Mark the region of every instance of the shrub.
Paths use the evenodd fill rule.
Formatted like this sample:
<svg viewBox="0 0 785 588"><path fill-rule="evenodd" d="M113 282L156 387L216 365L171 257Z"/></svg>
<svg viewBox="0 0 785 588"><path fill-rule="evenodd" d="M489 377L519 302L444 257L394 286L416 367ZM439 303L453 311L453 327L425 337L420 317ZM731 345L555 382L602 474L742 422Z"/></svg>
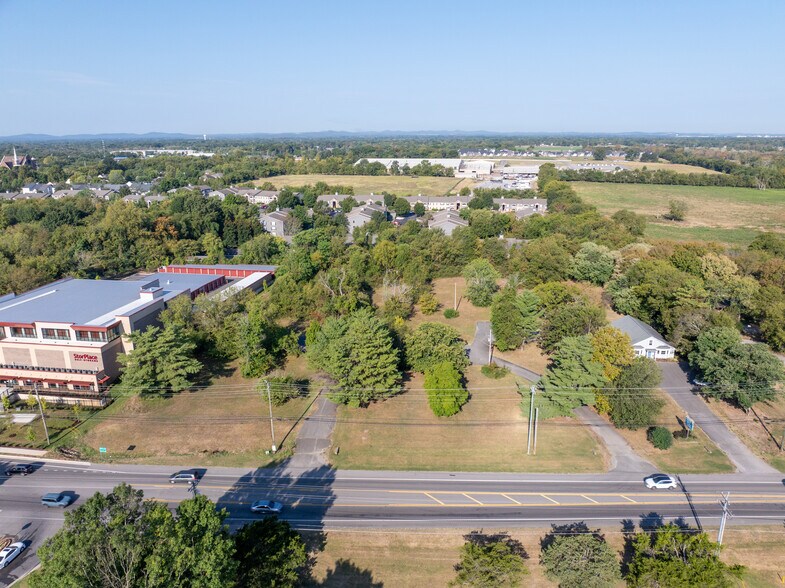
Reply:
<svg viewBox="0 0 785 588"><path fill-rule="evenodd" d="M445 318L449 319L456 318L459 316L459 312L457 310L453 309L445 309L444 314Z"/></svg>
<svg viewBox="0 0 785 588"><path fill-rule="evenodd" d="M430 315L435 313L438 309L439 305L438 301L434 295L430 292L426 292L420 296L418 302L421 312L425 315Z"/></svg>
<svg viewBox="0 0 785 588"><path fill-rule="evenodd" d="M662 450L666 450L670 448L673 442L673 436L670 430L664 427L656 426L658 427L651 427L647 432L647 438L655 447Z"/></svg>
<svg viewBox="0 0 785 588"><path fill-rule="evenodd" d="M504 377L509 374L509 370L506 368L498 365L492 362L491 364L483 366L481 369L482 374L487 377L493 379L500 379Z"/></svg>
<svg viewBox="0 0 785 588"><path fill-rule="evenodd" d="M266 378L270 385L270 395L272 404L279 406L294 398L308 395L309 380L305 379L296 379L288 375L286 376L278 376ZM258 389L263 396L263 400L267 400L267 389L264 381L259 383Z"/></svg>

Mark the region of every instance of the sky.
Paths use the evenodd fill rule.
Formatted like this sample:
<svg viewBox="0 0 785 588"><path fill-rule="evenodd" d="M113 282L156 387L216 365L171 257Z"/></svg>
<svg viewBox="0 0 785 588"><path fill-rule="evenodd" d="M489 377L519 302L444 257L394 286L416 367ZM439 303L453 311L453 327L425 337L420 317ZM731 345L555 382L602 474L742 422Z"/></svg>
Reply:
<svg viewBox="0 0 785 588"><path fill-rule="evenodd" d="M0 136L27 133L65 134L125 132L182 132L199 134L326 131L443 130L518 132L582 132L785 133L785 0L661 0L653 3L633 0L469 1L229 0L136 0L129 2L98 0L0 0Z"/></svg>

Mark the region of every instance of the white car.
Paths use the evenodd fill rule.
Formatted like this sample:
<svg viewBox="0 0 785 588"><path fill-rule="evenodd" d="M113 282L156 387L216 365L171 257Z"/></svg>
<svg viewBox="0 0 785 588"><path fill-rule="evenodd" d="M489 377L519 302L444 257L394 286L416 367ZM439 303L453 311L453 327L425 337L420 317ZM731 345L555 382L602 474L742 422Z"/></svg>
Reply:
<svg viewBox="0 0 785 588"><path fill-rule="evenodd" d="M654 474L644 479L644 482L647 488L652 489L674 489L678 488L679 484L676 478L672 476L664 474Z"/></svg>
<svg viewBox="0 0 785 588"><path fill-rule="evenodd" d="M15 542L0 551L0 569L4 568L8 565L27 548L25 542Z"/></svg>

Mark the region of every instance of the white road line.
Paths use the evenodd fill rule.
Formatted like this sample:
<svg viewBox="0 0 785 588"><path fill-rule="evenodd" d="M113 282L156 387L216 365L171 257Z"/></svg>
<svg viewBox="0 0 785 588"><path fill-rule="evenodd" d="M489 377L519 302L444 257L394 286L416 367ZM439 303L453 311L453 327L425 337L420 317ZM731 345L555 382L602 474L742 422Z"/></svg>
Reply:
<svg viewBox="0 0 785 588"><path fill-rule="evenodd" d="M426 496L427 496L439 504L443 506L446 504L430 494L428 493L422 493Z"/></svg>
<svg viewBox="0 0 785 588"><path fill-rule="evenodd" d="M541 494L540 496L551 502L555 504L560 504L559 502L549 497L544 494Z"/></svg>
<svg viewBox="0 0 785 588"><path fill-rule="evenodd" d="M465 493L462 495L480 505L483 505L483 503L478 500L477 500Z"/></svg>
<svg viewBox="0 0 785 588"><path fill-rule="evenodd" d="M514 503L519 505L523 503L521 503L513 498L505 494L501 494L501 495Z"/></svg>
<svg viewBox="0 0 785 588"><path fill-rule="evenodd" d="M591 502L597 504L599 504L599 502L590 498L589 497L584 495L579 495L583 498L590 501Z"/></svg>

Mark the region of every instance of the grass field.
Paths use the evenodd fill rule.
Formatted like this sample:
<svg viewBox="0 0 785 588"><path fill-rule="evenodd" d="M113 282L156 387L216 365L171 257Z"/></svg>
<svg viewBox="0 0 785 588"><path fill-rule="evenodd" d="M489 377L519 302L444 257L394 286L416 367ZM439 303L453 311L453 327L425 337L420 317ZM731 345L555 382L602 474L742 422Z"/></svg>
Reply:
<svg viewBox="0 0 785 588"><path fill-rule="evenodd" d="M42 449L46 448L46 437L42 420L38 418L29 425L13 424L10 418L0 418L0 445L6 445ZM46 422L51 442L55 443L64 434L75 425L74 413L66 409L50 409L46 410L47 418ZM35 434L34 441L28 440L27 435L31 427ZM26 408L21 412L38 412L38 408L31 410Z"/></svg>
<svg viewBox="0 0 785 588"><path fill-rule="evenodd" d="M465 181L458 178L391 176L361 176L312 174L314 175L298 175L278 176L254 181L257 186L269 181L278 189L290 186L298 187L305 185L312 185L321 181L330 185L353 186L355 194L380 194L385 191L400 196L415 195L419 194L437 196L445 195L456 189L459 184Z"/></svg>
<svg viewBox="0 0 785 588"><path fill-rule="evenodd" d="M527 423L520 408L521 399L515 387L516 379L510 375L498 380L491 380L481 375L479 367L471 366L466 373L467 385L472 397L459 414L448 418L435 417L429 408L421 374L417 374L406 384L407 392L364 409L340 407L332 445L340 448L339 455L330 455L334 466L347 469L362 469L545 472L598 472L607 470L605 450L588 431L573 419L554 419L540 424L537 456L526 456Z"/></svg>
<svg viewBox="0 0 785 588"><path fill-rule="evenodd" d="M121 398L86 422L78 434L65 444L78 444L95 458L99 447L106 447L108 451L101 459L129 462L148 463L241 466L252 465L263 466L291 453L295 435L289 435L281 450L274 456L264 454L272 443L266 398L256 389L257 381L242 378L238 370L232 370L229 375L216 377L210 387L174 395L169 398L144 398L133 396ZM281 407L273 407L274 416L285 420L276 421L276 440L278 444L310 403L312 397L291 400ZM304 358L296 358L288 363L285 372L297 378L309 374ZM315 393L317 387L312 385L311 394Z"/></svg>
<svg viewBox="0 0 785 588"><path fill-rule="evenodd" d="M608 214L625 208L648 216L658 222L649 226L648 234L653 237L687 239L711 239L740 244L748 243L758 232L767 230L782 231L785 226L785 190L758 190L746 188L729 188L717 187L575 182L571 184L582 198L598 207L601 212ZM689 207L685 221L678 223L661 221L659 217L667 211L670 199L680 199L686 201Z"/></svg>
<svg viewBox="0 0 785 588"><path fill-rule="evenodd" d="M464 297L465 287L465 280L461 277L453 278L440 278L433 280L433 292L440 306L436 313L429 315L423 315L418 309L408 322L412 329L424 322L439 322L449 325L458 330L467 343L471 342L474 336L476 321L490 320L490 308L477 307ZM452 319L444 318L444 310L453 308L456 294L457 293L458 308L459 316ZM374 294L374 301L379 307L382 303L382 292L378 289Z"/></svg>
<svg viewBox="0 0 785 588"><path fill-rule="evenodd" d="M598 162L590 159L568 158L551 158L547 159L541 158L503 158L510 165L540 165L546 163L562 164L581 163L588 163L612 164L631 169L640 169L644 167L650 170L664 170L673 171L679 173L702 173L713 174L720 173L713 170L709 170L696 166L681 164L676 164L663 161L656 163L651 163L631 162L621 159L609 159ZM483 158L495 161L501 161L501 159L495 158Z"/></svg>
<svg viewBox="0 0 785 588"><path fill-rule="evenodd" d="M654 447L646 438L646 428L635 431L616 429L630 444L637 454L650 461L660 470L670 473L729 473L736 470L725 454L702 432L696 429L687 440L680 437L674 439L672 447L663 451ZM665 404L656 422L674 432L681 429L678 419L683 417L683 410L664 393L659 392L660 397L664 400Z"/></svg>
<svg viewBox="0 0 785 588"><path fill-rule="evenodd" d="M723 401L710 401L712 409L741 440L746 445L755 453L781 472L785 472L785 452L780 451L779 444L783 437L785 418L785 396L781 395L774 400L759 403L754 406L755 414L751 411L748 413ZM759 416L763 423L757 419L755 412Z"/></svg>
<svg viewBox="0 0 785 588"><path fill-rule="evenodd" d="M479 529L447 530L424 530L327 532L323 550L314 553L313 576L319 586L347 588L445 586L455 577L454 565L459 562L459 550L464 541L464 535ZM730 564L742 563L748 570L739 586L758 588L781 585L780 575L785 569L785 549L782 549L785 533L781 526L742 527L728 526L725 531L722 559ZM509 535L521 542L527 554L526 565L529 571L523 582L523 586L557 586L545 577L543 568L539 565L540 539L551 529L509 529ZM608 526L601 529L607 541L620 557L624 550L624 537L619 526ZM712 539L716 539L716 528L706 529Z"/></svg>

